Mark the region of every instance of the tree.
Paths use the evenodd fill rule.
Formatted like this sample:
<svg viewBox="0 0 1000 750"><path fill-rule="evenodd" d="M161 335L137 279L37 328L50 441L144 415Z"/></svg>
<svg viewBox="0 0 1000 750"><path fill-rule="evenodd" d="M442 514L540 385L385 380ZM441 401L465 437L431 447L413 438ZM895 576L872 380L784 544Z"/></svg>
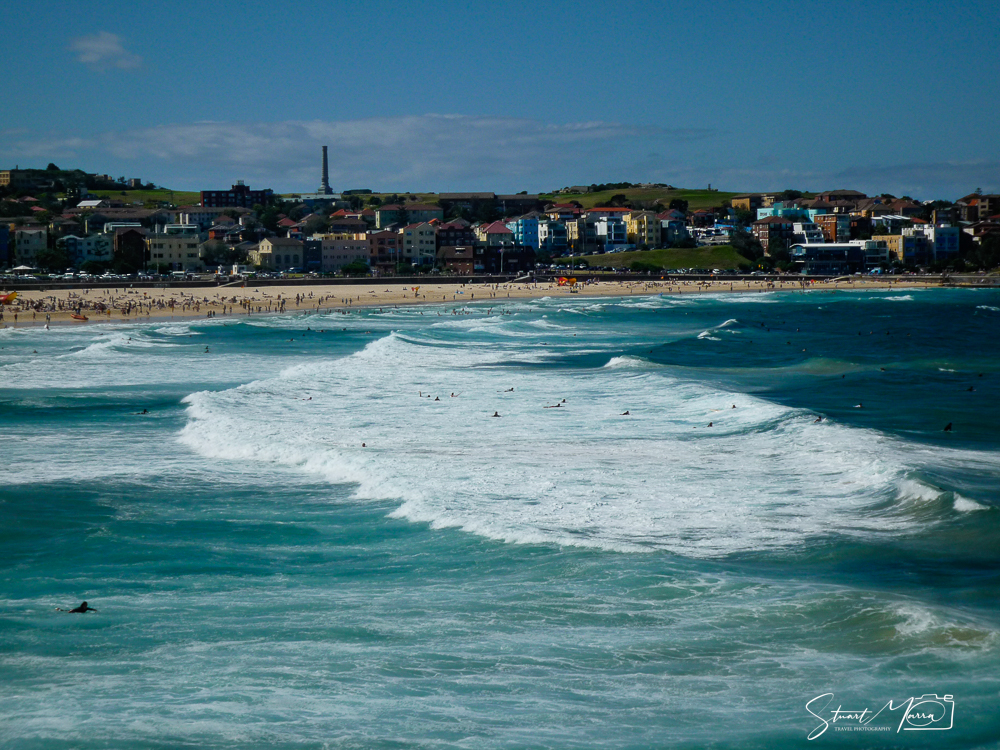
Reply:
<svg viewBox="0 0 1000 750"><path fill-rule="evenodd" d="M49 163L46 168L46 171L55 172L61 171L58 166L57 166L53 163Z"/></svg>
<svg viewBox="0 0 1000 750"><path fill-rule="evenodd" d="M990 234L982 237L979 243L972 243L965 256L965 261L982 270L990 270L1000 265L1000 234Z"/></svg>
<svg viewBox="0 0 1000 750"><path fill-rule="evenodd" d="M791 189L785 189L781 194L781 198L784 200L795 200L801 198L803 194L802 191Z"/></svg>
<svg viewBox="0 0 1000 750"><path fill-rule="evenodd" d="M751 224L756 220L756 216L754 212L748 209L737 208L739 209L735 209L736 220L739 225L743 227L749 226Z"/></svg>
<svg viewBox="0 0 1000 750"><path fill-rule="evenodd" d="M730 235L730 244L739 254L751 261L757 260L764 256L764 250L759 240L750 233L740 229L734 229Z"/></svg>
<svg viewBox="0 0 1000 750"><path fill-rule="evenodd" d="M630 270L639 273L659 272L661 270L660 266L652 262L636 260L630 264Z"/></svg>
<svg viewBox="0 0 1000 750"><path fill-rule="evenodd" d="M344 265L341 269L345 276L367 276L370 270L368 264L362 261L356 260Z"/></svg>
<svg viewBox="0 0 1000 750"><path fill-rule="evenodd" d="M321 216L312 216L306 221L304 228L306 234L311 236L315 234L324 232L328 229L330 224L329 220Z"/></svg>
<svg viewBox="0 0 1000 750"><path fill-rule="evenodd" d="M81 265L80 270L85 273L95 275L99 275L108 270L110 264L109 263L91 260L85 262Z"/></svg>
<svg viewBox="0 0 1000 750"><path fill-rule="evenodd" d="M767 255L771 256L775 261L783 259L786 260L790 258L788 250L789 245L786 237L774 237L769 239L767 250Z"/></svg>
<svg viewBox="0 0 1000 750"><path fill-rule="evenodd" d="M363 206L363 200L360 196L356 195L352 195L347 198L351 210L356 212L361 210Z"/></svg>
<svg viewBox="0 0 1000 750"><path fill-rule="evenodd" d="M686 214L689 205L689 201L679 198L673 198L669 204L668 209L672 210L676 210Z"/></svg>
<svg viewBox="0 0 1000 750"><path fill-rule="evenodd" d="M229 266L239 264L245 264L247 260L247 256L246 252L234 246L230 246L220 241L213 241L205 244L202 249L202 259L206 266Z"/></svg>
<svg viewBox="0 0 1000 750"><path fill-rule="evenodd" d="M382 199L378 196L373 196L368 199L368 205L375 207L382 205Z"/></svg>
<svg viewBox="0 0 1000 750"><path fill-rule="evenodd" d="M627 207L629 203L627 196L619 193L614 195L606 202L609 207Z"/></svg>
<svg viewBox="0 0 1000 750"><path fill-rule="evenodd" d="M35 254L35 265L41 269L49 271L62 271L71 265L71 259L68 253L65 249L65 245L57 243L56 248L47 248L39 249Z"/></svg>

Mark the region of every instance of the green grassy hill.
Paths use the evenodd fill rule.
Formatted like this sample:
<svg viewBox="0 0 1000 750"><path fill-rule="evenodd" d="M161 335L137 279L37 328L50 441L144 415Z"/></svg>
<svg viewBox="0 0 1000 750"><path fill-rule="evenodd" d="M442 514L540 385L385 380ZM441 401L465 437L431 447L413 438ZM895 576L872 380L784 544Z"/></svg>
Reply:
<svg viewBox="0 0 1000 750"><path fill-rule="evenodd" d="M94 190L90 192L97 197L118 200L128 203L139 201L145 204L150 204L154 205L160 202L168 202L178 206L197 204L200 200L199 192L183 191L173 191L166 189L156 189L154 190Z"/></svg>
<svg viewBox="0 0 1000 750"><path fill-rule="evenodd" d="M655 264L664 269L693 268L706 269L730 269L749 266L751 262L742 256L730 245L715 246L686 249L664 249L584 256L590 266L607 266L619 268L629 268L633 261Z"/></svg>
<svg viewBox="0 0 1000 750"><path fill-rule="evenodd" d="M688 200L690 210L718 206L738 193L689 189L669 190L665 188L630 188L625 189L578 194L540 194L542 200L558 203L578 202L586 208L604 205L615 195L623 194L631 201L642 203L651 203L660 200L665 208L673 198ZM438 204L438 194L435 193L415 193L419 203ZM359 195L367 207L369 199L375 195L385 201L391 194L378 193Z"/></svg>
<svg viewBox="0 0 1000 750"><path fill-rule="evenodd" d="M563 203L577 201L585 208L604 205L615 195L624 194L629 201L653 203L658 200L666 207L672 199L677 198L689 201L689 210L718 206L739 193L689 189L669 190L665 188L630 188L581 194L563 193L553 197L554 202Z"/></svg>

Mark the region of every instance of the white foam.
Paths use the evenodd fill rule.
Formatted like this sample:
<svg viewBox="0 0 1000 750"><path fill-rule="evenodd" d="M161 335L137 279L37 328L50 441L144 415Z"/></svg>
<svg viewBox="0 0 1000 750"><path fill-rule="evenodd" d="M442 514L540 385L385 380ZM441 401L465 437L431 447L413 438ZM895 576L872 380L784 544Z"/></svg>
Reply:
<svg viewBox="0 0 1000 750"><path fill-rule="evenodd" d="M902 479L898 484L898 497L903 500L917 500L923 502L930 502L939 499L943 493L942 491L929 485L914 479Z"/></svg>
<svg viewBox="0 0 1000 750"><path fill-rule="evenodd" d="M987 305L981 305L976 308L996 312L1000 312L1000 307L991 306Z"/></svg>
<svg viewBox="0 0 1000 750"><path fill-rule="evenodd" d="M989 507L955 493L953 506L956 511L963 512L972 512L982 510L987 510Z"/></svg>
<svg viewBox="0 0 1000 750"><path fill-rule="evenodd" d="M629 355L612 357L603 367L607 369L646 369L656 365L643 358Z"/></svg>
<svg viewBox="0 0 1000 750"><path fill-rule="evenodd" d="M881 434L828 422L813 424L813 416L741 394L732 394L672 377L667 370L634 357L614 357L604 366L589 370L510 368L511 363L532 361L533 352L478 342L425 341L419 333L393 332L346 358L286 368L280 375L221 392L192 394L187 400L189 421L180 434L182 444L216 461L276 465L355 485L355 498L399 503L392 515L440 528L457 528L501 541L568 544L626 551L661 549L699 557L795 545L828 533L857 534L921 528L921 522L906 514L871 513L870 508L895 497L911 466L912 446L901 446ZM622 386L622 370L631 370L627 388Z"/></svg>

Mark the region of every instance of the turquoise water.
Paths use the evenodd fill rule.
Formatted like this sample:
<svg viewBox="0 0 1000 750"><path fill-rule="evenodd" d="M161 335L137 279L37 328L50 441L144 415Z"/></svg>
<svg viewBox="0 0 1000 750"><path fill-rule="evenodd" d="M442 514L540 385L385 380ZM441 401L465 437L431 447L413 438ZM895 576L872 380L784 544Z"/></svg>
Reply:
<svg viewBox="0 0 1000 750"><path fill-rule="evenodd" d="M752 747L1000 747L1000 399L1000 292L931 290L545 300L468 306L0 331L0 405L4 426L0 489L0 748L275 748ZM831 728L812 743L805 738L820 724L805 704L828 692L847 710L932 694L955 696L952 730L895 731L859 733ZM99 612L82 616L59 613L85 599Z"/></svg>

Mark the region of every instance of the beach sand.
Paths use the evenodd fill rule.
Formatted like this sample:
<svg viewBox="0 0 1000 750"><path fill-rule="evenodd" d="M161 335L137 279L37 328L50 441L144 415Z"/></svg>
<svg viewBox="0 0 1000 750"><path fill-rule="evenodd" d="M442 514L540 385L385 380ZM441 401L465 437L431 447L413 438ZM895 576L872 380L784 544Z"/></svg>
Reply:
<svg viewBox="0 0 1000 750"><path fill-rule="evenodd" d="M252 282L216 287L131 288L126 285L117 288L73 289L19 292L14 304L4 306L2 326L26 326L50 323L81 325L96 322L153 320L338 310L417 304L463 305L473 302L493 302L499 304L509 300L548 297L616 297L647 294L752 293L770 291L928 288L937 285L937 279L922 280L918 278L878 279L860 277L843 281L814 283L794 281L772 282L760 280L708 281L684 281L651 279L647 281L600 280L590 281L581 278L575 286L560 286L555 282L478 284L443 284L430 281L417 287L401 285L393 280L359 280L358 284L334 285L255 286ZM73 319L70 314L78 309L89 319L85 322Z"/></svg>

